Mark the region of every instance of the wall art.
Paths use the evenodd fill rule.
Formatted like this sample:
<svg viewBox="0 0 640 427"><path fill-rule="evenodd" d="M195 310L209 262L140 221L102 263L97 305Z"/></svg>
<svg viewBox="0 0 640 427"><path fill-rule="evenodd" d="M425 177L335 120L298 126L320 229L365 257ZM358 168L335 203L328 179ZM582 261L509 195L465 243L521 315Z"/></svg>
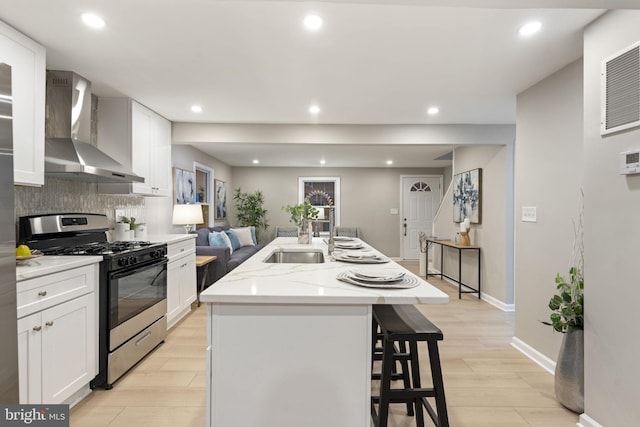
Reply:
<svg viewBox="0 0 640 427"><path fill-rule="evenodd" d="M196 203L196 185L195 174L194 172L178 168L173 168L174 188L174 204L191 204Z"/></svg>
<svg viewBox="0 0 640 427"><path fill-rule="evenodd" d="M462 222L466 218L470 219L471 223L480 224L482 219L481 215L482 205L482 169L480 168L453 175L453 216L454 222Z"/></svg>
<svg viewBox="0 0 640 427"><path fill-rule="evenodd" d="M227 199L226 195L227 191L226 186L226 182L220 180L214 179L215 195L215 219L225 219L227 216Z"/></svg>

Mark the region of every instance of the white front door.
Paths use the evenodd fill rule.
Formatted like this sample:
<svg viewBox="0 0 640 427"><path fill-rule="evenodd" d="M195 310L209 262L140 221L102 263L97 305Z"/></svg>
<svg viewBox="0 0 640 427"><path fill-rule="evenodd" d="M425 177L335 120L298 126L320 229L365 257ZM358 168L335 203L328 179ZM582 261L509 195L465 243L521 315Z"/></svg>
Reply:
<svg viewBox="0 0 640 427"><path fill-rule="evenodd" d="M402 194L402 210L401 214L402 226L402 258L406 260L417 260L419 256L419 244L418 235L420 231L424 231L427 235L431 235L432 227L434 216L438 209L442 198L442 176L404 176L401 178Z"/></svg>

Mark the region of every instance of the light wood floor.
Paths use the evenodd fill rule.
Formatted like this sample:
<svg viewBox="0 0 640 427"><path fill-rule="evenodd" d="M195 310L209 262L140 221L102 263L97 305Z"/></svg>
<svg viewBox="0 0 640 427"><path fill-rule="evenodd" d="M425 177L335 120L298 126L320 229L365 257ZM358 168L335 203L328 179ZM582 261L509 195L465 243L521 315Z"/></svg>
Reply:
<svg viewBox="0 0 640 427"><path fill-rule="evenodd" d="M457 300L457 287L430 277L430 282L450 295L450 303L442 306L422 305L418 307L443 331L445 338L440 347L449 418L451 427L512 427L525 426L548 427L575 427L579 416L561 407L554 398L553 377L509 345L513 332L513 314L503 312L469 295L464 295L462 300ZM70 426L75 427L146 427L203 427L205 422L205 319L206 309L203 305L171 330L166 342L124 377L109 391L97 390L71 410ZM414 425L413 419L405 415L403 405L392 405L389 427L408 427ZM417 272L417 263L402 263L412 271ZM257 426L242 426L240 413L238 427L261 427ZM425 371L423 380L426 385L429 377Z"/></svg>

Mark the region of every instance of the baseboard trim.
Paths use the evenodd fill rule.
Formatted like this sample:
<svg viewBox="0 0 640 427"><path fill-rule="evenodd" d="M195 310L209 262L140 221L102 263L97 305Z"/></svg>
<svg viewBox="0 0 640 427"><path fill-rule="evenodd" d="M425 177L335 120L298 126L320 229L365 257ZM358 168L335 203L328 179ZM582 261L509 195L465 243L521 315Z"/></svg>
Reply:
<svg viewBox="0 0 640 427"><path fill-rule="evenodd" d="M513 337L510 344L515 348L540 366L554 376L555 370L556 362L549 358L521 340L516 337Z"/></svg>
<svg viewBox="0 0 640 427"><path fill-rule="evenodd" d="M580 415L579 420L577 424L577 427L602 427L604 426L600 424L590 417L584 413Z"/></svg>
<svg viewBox="0 0 640 427"><path fill-rule="evenodd" d="M515 304L508 304L488 294L483 291L481 294L481 299L491 305L505 312L515 312ZM458 288L459 285L454 281L446 277L441 278L449 284ZM440 270L431 269L430 274L440 274Z"/></svg>

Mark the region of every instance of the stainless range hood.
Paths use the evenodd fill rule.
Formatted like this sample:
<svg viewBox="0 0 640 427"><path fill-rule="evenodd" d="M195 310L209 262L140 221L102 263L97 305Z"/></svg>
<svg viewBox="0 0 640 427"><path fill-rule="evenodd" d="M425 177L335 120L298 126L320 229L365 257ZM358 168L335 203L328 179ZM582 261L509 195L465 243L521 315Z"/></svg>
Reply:
<svg viewBox="0 0 640 427"><path fill-rule="evenodd" d="M63 178L95 182L118 183L144 182L144 178L140 177L118 162L89 143L91 132L91 83L86 79L75 73L67 71L48 71L46 84L45 167L45 173Z"/></svg>

